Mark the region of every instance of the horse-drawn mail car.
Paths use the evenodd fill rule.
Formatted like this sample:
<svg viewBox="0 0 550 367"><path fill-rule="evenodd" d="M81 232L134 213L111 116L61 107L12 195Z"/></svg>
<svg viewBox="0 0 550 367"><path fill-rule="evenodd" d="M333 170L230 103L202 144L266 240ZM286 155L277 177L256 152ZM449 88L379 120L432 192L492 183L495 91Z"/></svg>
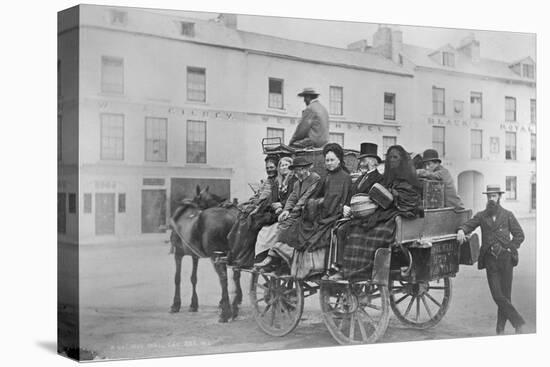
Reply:
<svg viewBox="0 0 550 367"><path fill-rule="evenodd" d="M476 260L476 252L479 247L475 235L465 244L459 245L456 239L456 228L471 217L471 210L456 210L452 208L424 209L423 217L411 219L396 218L396 229L394 239L388 247L376 250L372 272L368 278L352 280L324 280L319 273L305 273L296 268L294 260L290 274L267 273L252 269L252 279L250 289L250 298L256 322L263 331L272 336L283 336L293 331L298 324L303 311L304 299L319 292L319 298L325 324L336 341L342 344L374 343L383 336L389 322L391 309L398 320L411 327L424 329L436 325L446 313L451 299L451 278L456 276L460 264L472 265ZM263 151L270 154L278 153L275 149L267 150ZM296 151L292 155L316 153ZM325 267L330 262L325 259Z"/></svg>
<svg viewBox="0 0 550 367"><path fill-rule="evenodd" d="M170 218L175 240L171 242L175 249L176 269L174 302L170 310L177 313L181 307L180 290L181 257L187 254L193 257L193 269L192 273L193 293L190 310L195 311L199 308L195 290L197 266L199 257L211 257L222 286L221 312L220 321L225 322L237 316L242 296L239 280L241 271L248 271L252 275L249 295L255 319L260 328L269 335L282 336L289 334L298 324L303 312L305 298L318 293L325 324L336 341L342 344L371 343L380 339L384 334L390 320L390 310L403 323L414 328L427 328L436 325L446 313L451 299L451 279L458 273L460 264L472 265L476 262L479 246L476 235L460 246L456 240L456 229L471 217L471 211L439 207L444 201L434 197L424 198L423 216L412 219L396 218L396 230L388 246L376 249L372 270L368 276L350 280L325 280L324 274L328 272L332 250L328 250L323 258L310 259L309 264L314 263L315 272L304 271L304 264L295 253L289 273L264 272L255 268L233 267L236 294L233 303L229 304L226 267L231 251L226 236L237 218L238 208L211 207L210 200L202 198L203 194L212 199L208 189L201 191L197 187L197 196L194 201L186 203ZM274 145L264 144L264 153L274 155L307 156L308 160L314 162L313 170L323 175L325 171L321 150L294 150ZM354 151L345 151L346 166L352 169L357 168L357 159Z"/></svg>

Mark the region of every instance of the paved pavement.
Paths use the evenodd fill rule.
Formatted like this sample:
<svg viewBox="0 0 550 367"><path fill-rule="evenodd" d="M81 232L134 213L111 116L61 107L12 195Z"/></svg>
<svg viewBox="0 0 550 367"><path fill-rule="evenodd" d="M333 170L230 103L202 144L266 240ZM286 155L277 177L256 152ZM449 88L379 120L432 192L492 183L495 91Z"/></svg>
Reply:
<svg viewBox="0 0 550 367"><path fill-rule="evenodd" d="M174 258L169 253L169 246L157 239L152 241L123 242L82 246L80 253L80 304L81 346L100 358L128 358L279 349L283 348L322 347L337 345L322 322L317 295L307 299L303 319L294 332L283 338L270 337L261 332L253 320L247 296L251 275L244 273L241 280L245 297L239 319L226 324L219 324L217 304L220 298L220 289L217 277L209 260L204 259L199 262L198 281L199 313L186 312L190 299L190 277L191 259L185 259L182 275L182 313L168 314L173 295ZM491 299L484 272L477 270L477 266L461 266L459 273L453 281L453 294L450 308L443 320L434 328L422 331L405 328L392 316L389 328L381 342L390 342L493 335L496 318L496 306ZM522 219L521 223L526 233L526 240L520 251L520 263L514 274L513 302L527 321L526 331L534 333L536 324L535 265L535 219Z"/></svg>

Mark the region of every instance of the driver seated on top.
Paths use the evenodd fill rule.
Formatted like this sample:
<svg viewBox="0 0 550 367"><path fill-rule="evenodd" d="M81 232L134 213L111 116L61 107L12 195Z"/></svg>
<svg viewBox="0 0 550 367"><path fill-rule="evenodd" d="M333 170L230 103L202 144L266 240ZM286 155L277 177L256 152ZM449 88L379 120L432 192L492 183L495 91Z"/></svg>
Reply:
<svg viewBox="0 0 550 367"><path fill-rule="evenodd" d="M312 88L305 88L298 96L303 97L306 109L302 111L302 117L289 143L290 146L300 148L315 147L319 148L324 146L328 142L329 134L329 117L326 108L319 102L318 98L319 94Z"/></svg>

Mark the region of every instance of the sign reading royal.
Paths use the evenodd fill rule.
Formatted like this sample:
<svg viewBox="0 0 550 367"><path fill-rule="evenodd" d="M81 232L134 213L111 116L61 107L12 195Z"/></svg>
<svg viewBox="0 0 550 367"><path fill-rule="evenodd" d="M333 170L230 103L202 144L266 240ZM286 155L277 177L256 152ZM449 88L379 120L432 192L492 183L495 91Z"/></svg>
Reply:
<svg viewBox="0 0 550 367"><path fill-rule="evenodd" d="M450 126L461 127L471 129L469 128L474 128L474 129L482 127L479 121L466 120L460 119L443 118L430 116L431 117L427 117L427 122L429 125ZM524 124L516 122L505 122L500 124L500 128L501 130L517 132L523 132L536 133L536 125L531 123L527 124Z"/></svg>

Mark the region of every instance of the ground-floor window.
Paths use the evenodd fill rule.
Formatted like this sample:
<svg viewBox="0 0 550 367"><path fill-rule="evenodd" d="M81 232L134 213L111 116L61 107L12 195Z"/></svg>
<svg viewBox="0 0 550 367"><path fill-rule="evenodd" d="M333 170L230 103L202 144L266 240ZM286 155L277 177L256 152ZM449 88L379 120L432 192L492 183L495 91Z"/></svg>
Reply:
<svg viewBox="0 0 550 367"><path fill-rule="evenodd" d="M535 210L536 208L536 183L531 183L531 209Z"/></svg>
<svg viewBox="0 0 550 367"><path fill-rule="evenodd" d="M58 193L58 201L57 199L58 207L58 216L57 221L58 233L65 234L66 232L66 193Z"/></svg>
<svg viewBox="0 0 550 367"><path fill-rule="evenodd" d="M511 200L516 200L517 198L517 177L515 176L506 176L506 199Z"/></svg>

